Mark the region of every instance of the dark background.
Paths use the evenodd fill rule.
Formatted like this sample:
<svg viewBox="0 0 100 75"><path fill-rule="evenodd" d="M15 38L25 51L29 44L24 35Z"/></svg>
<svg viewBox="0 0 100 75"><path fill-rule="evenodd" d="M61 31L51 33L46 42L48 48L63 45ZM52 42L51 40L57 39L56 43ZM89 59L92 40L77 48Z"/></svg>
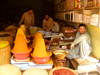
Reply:
<svg viewBox="0 0 100 75"><path fill-rule="evenodd" d="M44 15L47 14L51 17L53 18L54 14L53 16L53 1L55 0L0 0L0 24L2 22L9 23L7 22L19 24L17 23L20 21L20 17L21 18L23 13L27 11L28 7L33 7L34 11L33 9L35 16L35 22L36 24L41 23L42 23L43 19L44 19Z"/></svg>

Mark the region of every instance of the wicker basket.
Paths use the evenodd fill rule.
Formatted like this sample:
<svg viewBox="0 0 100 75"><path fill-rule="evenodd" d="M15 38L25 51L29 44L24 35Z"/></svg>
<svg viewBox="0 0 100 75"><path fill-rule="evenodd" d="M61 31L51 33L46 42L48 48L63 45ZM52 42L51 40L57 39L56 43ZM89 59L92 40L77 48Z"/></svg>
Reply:
<svg viewBox="0 0 100 75"><path fill-rule="evenodd" d="M6 47L0 48L0 65L9 64L10 64L11 53L11 49L9 43Z"/></svg>
<svg viewBox="0 0 100 75"><path fill-rule="evenodd" d="M11 49L13 46L13 37L11 35L5 34L1 35L0 33L0 41L8 41L9 42Z"/></svg>
<svg viewBox="0 0 100 75"><path fill-rule="evenodd" d="M56 67L52 69L51 69L49 73L49 75L54 75L53 73L55 70L64 69L69 70L68 73L69 71L75 74L58 74L60 75L78 75L76 71L67 67ZM56 73L55 75L58 75ZM59 72L61 72L60 70ZM64 71L63 70L63 72L64 72Z"/></svg>
<svg viewBox="0 0 100 75"><path fill-rule="evenodd" d="M5 29L4 33L5 31L5 34L8 34L12 36L14 40L14 37L15 39L17 29L15 28L13 29Z"/></svg>

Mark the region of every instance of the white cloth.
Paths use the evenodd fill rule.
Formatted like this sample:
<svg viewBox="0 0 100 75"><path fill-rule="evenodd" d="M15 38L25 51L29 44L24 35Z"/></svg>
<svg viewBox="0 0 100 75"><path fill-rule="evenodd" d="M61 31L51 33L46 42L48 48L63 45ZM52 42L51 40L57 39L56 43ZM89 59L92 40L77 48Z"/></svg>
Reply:
<svg viewBox="0 0 100 75"><path fill-rule="evenodd" d="M77 31L76 38L72 44L77 46L73 49L72 50L68 50L69 52L70 53L65 56L70 59L77 58L87 59L90 53L94 51L93 50L91 43L91 39L90 36L86 30L81 36L79 31L78 33Z"/></svg>
<svg viewBox="0 0 100 75"><path fill-rule="evenodd" d="M57 23L55 23L52 29L53 32L59 32L60 28L59 29L59 24Z"/></svg>

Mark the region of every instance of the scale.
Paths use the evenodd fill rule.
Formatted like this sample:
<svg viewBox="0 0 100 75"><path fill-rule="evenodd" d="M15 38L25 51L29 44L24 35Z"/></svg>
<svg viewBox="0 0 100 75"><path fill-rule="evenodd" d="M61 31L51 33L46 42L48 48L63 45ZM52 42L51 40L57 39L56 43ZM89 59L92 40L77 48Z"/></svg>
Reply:
<svg viewBox="0 0 100 75"><path fill-rule="evenodd" d="M65 67L65 65L66 59L56 59L56 66L59 67Z"/></svg>
<svg viewBox="0 0 100 75"><path fill-rule="evenodd" d="M65 67L66 58L65 60L66 55L70 52L63 50L55 50L56 51L53 51L54 56L55 54L56 61L55 59L56 63L56 66L59 67Z"/></svg>

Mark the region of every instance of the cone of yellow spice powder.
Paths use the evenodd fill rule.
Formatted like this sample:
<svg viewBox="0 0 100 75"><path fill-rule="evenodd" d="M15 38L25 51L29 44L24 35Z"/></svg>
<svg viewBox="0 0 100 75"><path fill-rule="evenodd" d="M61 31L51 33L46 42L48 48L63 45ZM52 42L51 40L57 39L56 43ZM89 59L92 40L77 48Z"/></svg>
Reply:
<svg viewBox="0 0 100 75"><path fill-rule="evenodd" d="M34 61L37 63L43 64L48 62L50 60L50 56L53 54L49 51L47 52L46 50L45 43L43 38L38 38L33 52L31 55L32 55Z"/></svg>
<svg viewBox="0 0 100 75"><path fill-rule="evenodd" d="M38 39L43 37L41 32L37 32L34 39L32 44L31 47L34 48Z"/></svg>
<svg viewBox="0 0 100 75"><path fill-rule="evenodd" d="M26 42L27 43L29 43L29 41L27 40L25 35L22 29L20 28L18 28L16 36L14 43L15 43L17 38L19 34L23 35Z"/></svg>
<svg viewBox="0 0 100 75"><path fill-rule="evenodd" d="M25 25L20 25L20 27L23 31L26 36L27 31Z"/></svg>

